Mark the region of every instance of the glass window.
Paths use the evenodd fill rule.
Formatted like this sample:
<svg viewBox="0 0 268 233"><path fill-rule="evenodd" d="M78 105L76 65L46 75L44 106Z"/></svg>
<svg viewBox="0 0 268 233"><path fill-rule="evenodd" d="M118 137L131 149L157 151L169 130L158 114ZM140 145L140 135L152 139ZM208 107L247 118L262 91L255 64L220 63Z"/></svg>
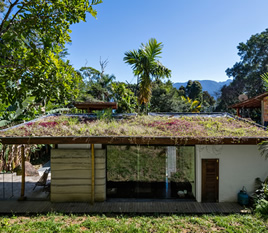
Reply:
<svg viewBox="0 0 268 233"><path fill-rule="evenodd" d="M189 147L183 146L179 147L147 146L107 146L107 197L116 198L176 198L178 199L193 198L194 190L195 173L194 164L194 147Z"/></svg>

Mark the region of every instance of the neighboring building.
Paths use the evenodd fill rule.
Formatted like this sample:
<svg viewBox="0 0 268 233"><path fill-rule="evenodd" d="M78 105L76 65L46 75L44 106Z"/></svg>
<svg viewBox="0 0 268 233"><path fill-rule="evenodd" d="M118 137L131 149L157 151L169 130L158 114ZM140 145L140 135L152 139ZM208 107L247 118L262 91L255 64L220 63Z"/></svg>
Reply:
<svg viewBox="0 0 268 233"><path fill-rule="evenodd" d="M175 114L170 113L144 117L122 116L118 119L110 121L99 121L91 115L65 116L52 116L31 122L0 132L2 144L57 144L57 149L52 149L51 160L51 193L50 197L52 202L84 202L105 201L110 198L163 199L205 202L233 202L237 200L237 194L244 185L249 193L254 192L255 178L265 179L268 175L268 161L260 155L257 144L264 140L268 140L268 132L262 127L243 121L228 114Z"/></svg>
<svg viewBox="0 0 268 233"><path fill-rule="evenodd" d="M90 113L95 110L100 110L109 109L116 109L118 108L117 103L113 102L75 102L74 105L77 109L86 111L86 112Z"/></svg>
<svg viewBox="0 0 268 233"><path fill-rule="evenodd" d="M268 124L268 92L262 94L249 99L243 101L229 106L229 108L233 108L236 109L237 113L237 116L241 117L241 111L244 109L261 109L261 121L262 125L267 126Z"/></svg>

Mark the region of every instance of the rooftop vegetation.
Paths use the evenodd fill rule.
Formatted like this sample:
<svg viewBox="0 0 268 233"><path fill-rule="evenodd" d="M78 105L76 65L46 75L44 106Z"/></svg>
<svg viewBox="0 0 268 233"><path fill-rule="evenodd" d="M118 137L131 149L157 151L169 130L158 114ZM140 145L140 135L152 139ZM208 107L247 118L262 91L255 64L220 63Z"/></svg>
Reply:
<svg viewBox="0 0 268 233"><path fill-rule="evenodd" d="M61 116L51 116L13 128L1 132L0 136L5 137L23 137L54 136L145 136L154 137L158 136L171 137L250 137L268 137L268 132L252 124L229 117L213 117L191 116L172 117L164 116L139 116L120 119L101 119L91 118L84 116L71 116L63 115Z"/></svg>

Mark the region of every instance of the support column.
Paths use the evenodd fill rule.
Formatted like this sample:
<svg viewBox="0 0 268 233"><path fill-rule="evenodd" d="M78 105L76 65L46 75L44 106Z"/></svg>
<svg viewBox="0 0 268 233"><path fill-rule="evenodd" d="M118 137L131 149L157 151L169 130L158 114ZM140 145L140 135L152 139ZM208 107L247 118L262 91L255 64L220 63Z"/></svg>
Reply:
<svg viewBox="0 0 268 233"><path fill-rule="evenodd" d="M3 169L1 170L5 170L6 169L6 165L5 160L6 162L5 157L6 146L4 143L2 148L3 156L3 160L2 158L3 164ZM2 173L3 179L2 185L3 191L3 199L5 199L5 183L4 176L5 178L4 172Z"/></svg>
<svg viewBox="0 0 268 233"><path fill-rule="evenodd" d="M92 206L94 204L95 194L95 159L94 148L94 144L91 144L91 202Z"/></svg>
<svg viewBox="0 0 268 233"><path fill-rule="evenodd" d="M268 122L268 96L267 96L263 98L262 105L262 121L264 126L267 126Z"/></svg>
<svg viewBox="0 0 268 233"><path fill-rule="evenodd" d="M22 201L26 199L25 192L25 155L24 150L25 148L23 144L21 147L21 157L22 161L21 159L22 163L21 165L22 167L22 174L21 189L21 195L19 199L19 201Z"/></svg>
<svg viewBox="0 0 268 233"><path fill-rule="evenodd" d="M237 108L236 110L237 112L237 116L240 117L242 117L240 115L240 111L239 110L241 109Z"/></svg>

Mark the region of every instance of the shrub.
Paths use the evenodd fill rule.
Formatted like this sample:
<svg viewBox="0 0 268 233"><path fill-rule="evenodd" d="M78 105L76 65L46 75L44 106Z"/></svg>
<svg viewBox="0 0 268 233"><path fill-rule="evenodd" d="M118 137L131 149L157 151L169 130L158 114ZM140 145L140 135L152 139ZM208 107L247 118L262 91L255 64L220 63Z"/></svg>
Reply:
<svg viewBox="0 0 268 233"><path fill-rule="evenodd" d="M263 215L268 215L268 187L267 180L268 182L268 177L264 180L266 181L261 181L260 178L257 178L256 180L257 188L254 195L255 207L255 211Z"/></svg>
<svg viewBox="0 0 268 233"><path fill-rule="evenodd" d="M264 199L260 199L257 204L255 208L255 212L259 213L263 215L268 215L268 201Z"/></svg>

